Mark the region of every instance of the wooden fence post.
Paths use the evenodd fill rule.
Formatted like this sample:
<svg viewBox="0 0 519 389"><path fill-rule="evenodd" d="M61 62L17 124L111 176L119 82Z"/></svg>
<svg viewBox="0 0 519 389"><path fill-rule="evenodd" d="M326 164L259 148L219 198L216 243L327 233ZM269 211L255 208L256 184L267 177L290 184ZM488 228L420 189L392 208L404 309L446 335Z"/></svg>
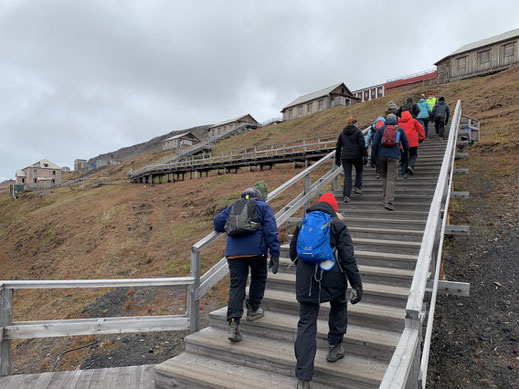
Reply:
<svg viewBox="0 0 519 389"><path fill-rule="evenodd" d="M200 324L199 320L200 302L198 295L198 292L200 284L200 252L192 250L191 255L191 263L190 276L194 278L194 283L188 287L187 304L187 313L190 319L189 330L192 333L198 331Z"/></svg>
<svg viewBox="0 0 519 389"><path fill-rule="evenodd" d="M0 377L10 375L11 353L11 341L4 338L5 331L3 327L8 326L12 324L13 296L12 289L6 289L3 285L0 289L1 296L0 297Z"/></svg>

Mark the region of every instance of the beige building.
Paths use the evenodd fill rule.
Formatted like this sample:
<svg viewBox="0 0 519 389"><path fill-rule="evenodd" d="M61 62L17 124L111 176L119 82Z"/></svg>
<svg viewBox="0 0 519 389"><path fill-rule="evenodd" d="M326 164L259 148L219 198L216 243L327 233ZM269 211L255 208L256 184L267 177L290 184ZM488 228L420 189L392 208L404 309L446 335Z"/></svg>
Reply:
<svg viewBox="0 0 519 389"><path fill-rule="evenodd" d="M344 83L342 83L299 97L283 108L281 112L283 116L283 120L289 120L305 116L317 112L325 110L338 105L350 105L360 100L358 97L354 96Z"/></svg>
<svg viewBox="0 0 519 389"><path fill-rule="evenodd" d="M74 162L74 170L80 173L84 173L86 170L86 168L87 160L81 159L76 159Z"/></svg>
<svg viewBox="0 0 519 389"><path fill-rule="evenodd" d="M249 128L256 128L261 125L249 114L245 115L219 123L208 128L208 132L210 137L215 137L229 132L235 130L240 127Z"/></svg>
<svg viewBox="0 0 519 389"><path fill-rule="evenodd" d="M468 44L461 47L436 63L438 74L438 81L441 83L469 77L493 73L507 68L515 64L519 63L519 49L518 45L519 35L519 28L511 31L492 37Z"/></svg>
<svg viewBox="0 0 519 389"><path fill-rule="evenodd" d="M53 163L45 159L44 159L16 172L16 184L21 184L41 188L48 188L62 184L61 183L61 168Z"/></svg>
<svg viewBox="0 0 519 389"><path fill-rule="evenodd" d="M172 150L178 150L189 147L201 141L198 138L190 132L185 133L179 134L168 138L163 141L162 147L163 151Z"/></svg>

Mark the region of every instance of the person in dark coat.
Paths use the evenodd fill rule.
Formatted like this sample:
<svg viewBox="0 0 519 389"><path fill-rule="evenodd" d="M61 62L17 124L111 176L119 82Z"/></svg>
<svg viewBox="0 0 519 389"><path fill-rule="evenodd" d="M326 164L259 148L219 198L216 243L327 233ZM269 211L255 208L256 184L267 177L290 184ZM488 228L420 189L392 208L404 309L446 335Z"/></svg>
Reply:
<svg viewBox="0 0 519 389"><path fill-rule="evenodd" d="M449 106L445 102L445 97L440 97L437 103L434 107L431 114L432 120L434 120L436 133L439 137L439 138L443 140L445 127L448 123L450 112Z"/></svg>
<svg viewBox="0 0 519 389"><path fill-rule="evenodd" d="M346 121L346 126L339 136L336 146L335 164L340 167L342 163L344 171L344 175L343 198L345 203L349 202L352 188L352 168L354 165L356 174L354 192L358 194L362 194L362 184L363 162L365 156L367 159L367 151L364 136L357 126L357 120L353 117L348 117Z"/></svg>
<svg viewBox="0 0 519 389"><path fill-rule="evenodd" d="M399 107L396 113L396 115L399 119L401 116L402 112L407 111L411 113L412 117L416 119L420 112L420 109L417 104L415 104L412 97L407 97L407 102Z"/></svg>
<svg viewBox="0 0 519 389"><path fill-rule="evenodd" d="M243 314L243 303L246 293L246 284L250 267L251 279L248 298L246 302L247 312L247 320L255 320L264 316L264 311L260 306L264 294L267 276L267 254L269 250L271 255L269 266L276 275L279 266L280 246L276 221L272 208L266 201L268 194L267 184L263 181L259 181L251 188L245 190L241 197L255 198L256 202L258 221L261 227L250 235L236 237L228 236L227 241L226 253L230 274L230 286L227 316L229 323L229 332L228 339L233 342L238 342L242 340L239 327L240 320ZM231 204L214 218L214 229L218 232L225 232L225 225L231 209Z"/></svg>
<svg viewBox="0 0 519 389"><path fill-rule="evenodd" d="M330 302L331 306L328 323L329 327L328 339L329 347L327 361L334 362L344 357L345 353L342 342L347 329L347 306L346 291L349 281L354 291L351 303L355 304L359 302L362 296L362 283L355 259L352 239L344 222L340 220L337 214L338 207L335 197L330 193L326 193L320 198L318 203L307 209L307 213L318 211L331 215L330 236L330 243L336 254L336 263L329 271L322 271L314 264L298 260L297 247L297 242L302 223L301 221L296 228L290 243L290 258L297 263L296 274L296 298L300 305L300 316L296 341L294 347L297 361L295 374L298 379L298 388L309 388L309 381L313 378L316 347L317 319L321 302ZM319 284L315 279L320 277L320 271L323 275Z"/></svg>

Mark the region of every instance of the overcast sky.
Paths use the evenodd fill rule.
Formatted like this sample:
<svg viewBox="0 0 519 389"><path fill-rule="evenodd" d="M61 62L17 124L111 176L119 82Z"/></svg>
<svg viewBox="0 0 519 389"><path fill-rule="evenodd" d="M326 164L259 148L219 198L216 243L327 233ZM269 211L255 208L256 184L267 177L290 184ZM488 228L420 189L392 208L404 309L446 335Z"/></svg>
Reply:
<svg viewBox="0 0 519 389"><path fill-rule="evenodd" d="M388 79L433 68L433 63L464 44L519 28L519 4L518 0L468 1L321 1L241 0L237 1L111 0L0 0L0 181L14 177L15 171L45 158L61 166L73 167L73 159L90 157L148 140L173 130L223 121L249 112L260 122L280 115L281 108L298 96L342 82L352 90L382 82Z"/></svg>

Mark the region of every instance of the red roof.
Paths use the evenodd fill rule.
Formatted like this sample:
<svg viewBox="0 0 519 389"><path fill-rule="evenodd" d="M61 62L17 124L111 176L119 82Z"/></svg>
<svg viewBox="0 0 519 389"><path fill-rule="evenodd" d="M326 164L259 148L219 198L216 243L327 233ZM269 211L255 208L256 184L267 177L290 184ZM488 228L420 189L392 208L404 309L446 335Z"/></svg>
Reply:
<svg viewBox="0 0 519 389"><path fill-rule="evenodd" d="M410 84L420 81L426 80L437 77L437 71L413 77L400 79L395 81L389 82L385 84L385 88L388 89L398 87L403 85Z"/></svg>

